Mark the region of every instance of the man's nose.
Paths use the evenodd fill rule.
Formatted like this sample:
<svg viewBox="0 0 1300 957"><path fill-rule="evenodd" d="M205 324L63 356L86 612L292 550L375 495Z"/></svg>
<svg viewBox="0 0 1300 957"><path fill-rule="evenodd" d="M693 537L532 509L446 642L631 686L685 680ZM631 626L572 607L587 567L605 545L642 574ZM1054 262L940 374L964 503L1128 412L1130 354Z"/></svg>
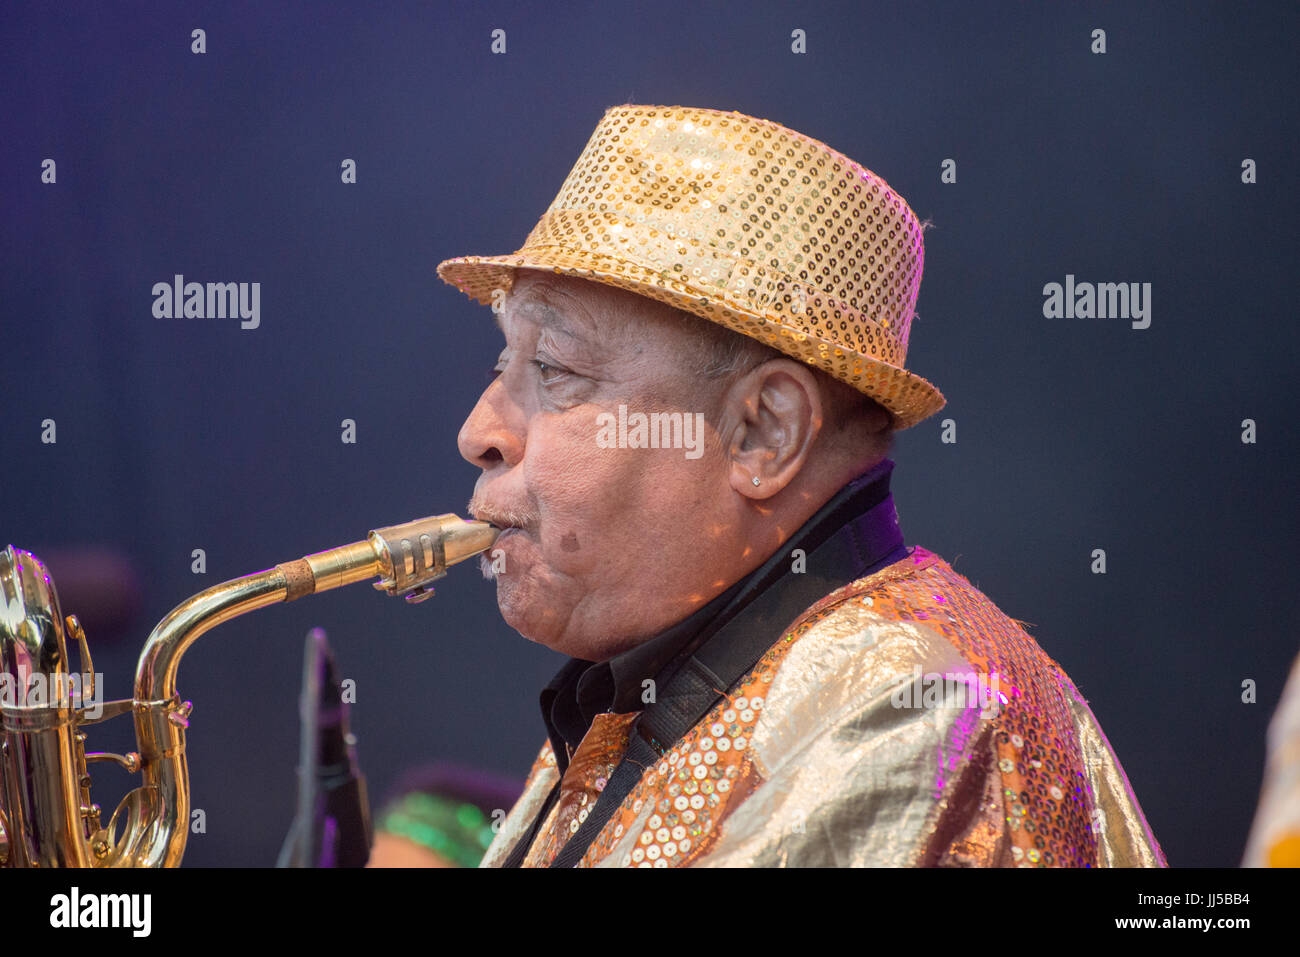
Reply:
<svg viewBox="0 0 1300 957"><path fill-rule="evenodd" d="M486 471L503 462L507 467L514 467L523 457L524 445L523 414L510 399L500 380L496 380L486 388L460 429L457 440L460 453L467 461Z"/></svg>

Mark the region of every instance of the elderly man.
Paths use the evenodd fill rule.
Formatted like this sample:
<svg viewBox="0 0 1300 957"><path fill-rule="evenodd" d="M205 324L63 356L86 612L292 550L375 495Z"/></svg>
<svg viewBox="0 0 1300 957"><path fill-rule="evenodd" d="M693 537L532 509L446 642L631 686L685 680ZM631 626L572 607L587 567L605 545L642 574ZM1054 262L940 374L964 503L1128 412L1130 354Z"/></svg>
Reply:
<svg viewBox="0 0 1300 957"><path fill-rule="evenodd" d="M891 436L943 407L942 394L903 365L923 264L921 224L884 180L823 144L769 121L714 110L624 105L607 111L558 195L518 253L444 261L438 274L495 311L505 341L496 372L458 436L462 456L482 469L469 511L505 529L483 570L496 578L499 609L513 629L570 658L540 696L548 740L484 861L485 866L753 866L757 865L1162 866L1165 861L1117 760L1080 693L1033 639L935 553L905 545L889 492Z"/></svg>

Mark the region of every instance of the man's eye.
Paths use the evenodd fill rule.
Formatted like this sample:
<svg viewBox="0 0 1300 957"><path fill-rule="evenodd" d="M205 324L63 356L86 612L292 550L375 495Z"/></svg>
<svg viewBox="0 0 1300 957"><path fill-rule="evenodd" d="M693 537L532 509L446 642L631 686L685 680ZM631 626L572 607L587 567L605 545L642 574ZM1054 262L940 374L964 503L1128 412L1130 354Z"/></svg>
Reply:
<svg viewBox="0 0 1300 957"><path fill-rule="evenodd" d="M539 378L544 384L556 381L560 378L567 374L567 370L558 367L536 359L532 361L539 371Z"/></svg>

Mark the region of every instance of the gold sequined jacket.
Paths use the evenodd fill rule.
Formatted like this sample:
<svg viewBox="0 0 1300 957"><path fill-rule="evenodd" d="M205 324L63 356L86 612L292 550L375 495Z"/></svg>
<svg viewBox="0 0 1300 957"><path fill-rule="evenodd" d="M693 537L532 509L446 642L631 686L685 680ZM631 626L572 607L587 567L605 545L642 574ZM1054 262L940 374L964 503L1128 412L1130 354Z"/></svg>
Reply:
<svg viewBox="0 0 1300 957"><path fill-rule="evenodd" d="M939 557L918 546L909 557L835 591L804 612L705 718L643 775L590 847L578 866L1165 866L1166 861L1111 747L1084 699L1061 668L1021 627ZM598 715L571 758L551 810L522 865L547 866L587 815L623 755L635 713ZM499 866L541 809L558 776L555 757L548 742L535 760L522 795L507 817L480 866Z"/></svg>

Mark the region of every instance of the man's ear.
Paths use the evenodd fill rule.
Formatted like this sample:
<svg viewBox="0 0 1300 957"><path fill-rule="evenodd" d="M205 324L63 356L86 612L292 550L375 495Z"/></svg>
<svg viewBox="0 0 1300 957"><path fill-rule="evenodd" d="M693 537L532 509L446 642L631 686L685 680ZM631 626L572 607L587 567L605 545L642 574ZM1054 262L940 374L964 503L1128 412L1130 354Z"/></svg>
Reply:
<svg viewBox="0 0 1300 957"><path fill-rule="evenodd" d="M722 420L730 425L728 452L730 461L730 484L739 493L755 501L770 498L791 483L805 465L824 421L824 411L816 379L807 367L793 360L781 358L766 361L737 379L724 395Z"/></svg>

